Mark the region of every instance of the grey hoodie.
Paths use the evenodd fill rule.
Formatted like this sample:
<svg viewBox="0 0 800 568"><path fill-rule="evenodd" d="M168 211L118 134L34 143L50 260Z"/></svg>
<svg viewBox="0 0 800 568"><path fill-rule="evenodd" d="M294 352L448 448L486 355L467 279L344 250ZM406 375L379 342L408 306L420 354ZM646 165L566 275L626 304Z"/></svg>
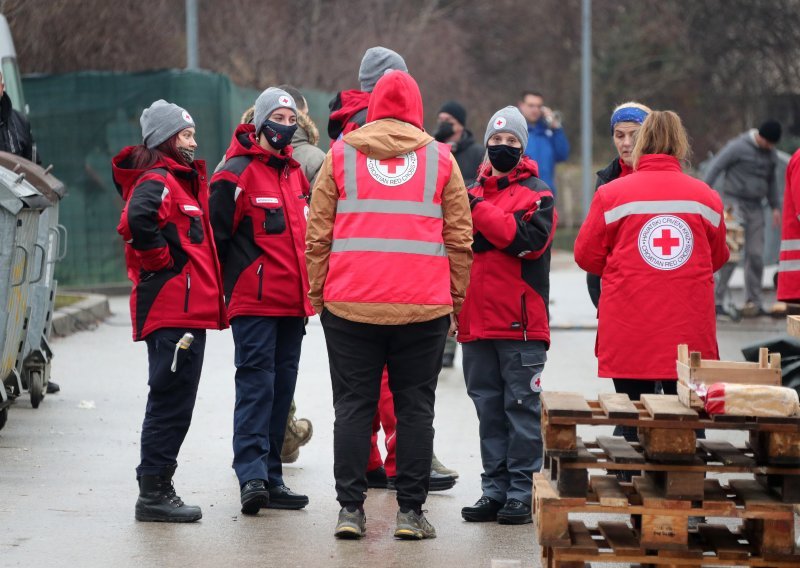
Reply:
<svg viewBox="0 0 800 568"><path fill-rule="evenodd" d="M771 208L777 209L781 206L775 176L775 171L777 156L774 149L769 150L758 147L755 141L755 135L757 131L753 129L740 135L728 142L713 160L705 177L705 182L713 187L720 175L724 173L724 181L718 190L725 195L747 200L758 201L766 197Z"/></svg>

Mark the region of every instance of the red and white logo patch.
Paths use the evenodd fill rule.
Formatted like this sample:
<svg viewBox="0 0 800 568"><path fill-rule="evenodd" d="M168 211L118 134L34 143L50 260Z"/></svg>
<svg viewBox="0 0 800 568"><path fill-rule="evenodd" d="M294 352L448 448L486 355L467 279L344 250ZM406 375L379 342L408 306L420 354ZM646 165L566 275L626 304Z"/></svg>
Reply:
<svg viewBox="0 0 800 568"><path fill-rule="evenodd" d="M532 392L538 393L542 391L541 378L542 373L538 372L533 375L530 385Z"/></svg>
<svg viewBox="0 0 800 568"><path fill-rule="evenodd" d="M287 106L292 106L292 99L288 96L279 96L279 104L282 106L289 107Z"/></svg>
<svg viewBox="0 0 800 568"><path fill-rule="evenodd" d="M373 178L383 185L392 186L398 186L408 181L415 174L417 167L417 158L416 153L412 152L395 157L380 160L372 158L367 158L367 167L368 171Z"/></svg>
<svg viewBox="0 0 800 568"><path fill-rule="evenodd" d="M638 247L643 258L650 266L660 270L674 270L684 265L690 259L693 248L693 235L691 229L686 222L676 216L659 216L651 219L644 225L639 234Z"/></svg>
<svg viewBox="0 0 800 568"><path fill-rule="evenodd" d="M505 118L501 116L496 119L494 123L494 128L496 129L500 129L505 127L507 123L507 122Z"/></svg>
<svg viewBox="0 0 800 568"><path fill-rule="evenodd" d="M188 112L184 110L182 113L182 118L188 123L193 124L194 122L192 119L192 118Z"/></svg>

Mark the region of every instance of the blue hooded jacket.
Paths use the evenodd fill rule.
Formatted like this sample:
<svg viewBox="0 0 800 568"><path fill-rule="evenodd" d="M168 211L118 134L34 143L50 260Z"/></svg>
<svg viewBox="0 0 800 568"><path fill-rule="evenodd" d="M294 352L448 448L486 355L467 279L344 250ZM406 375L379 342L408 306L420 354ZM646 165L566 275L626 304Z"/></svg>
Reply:
<svg viewBox="0 0 800 568"><path fill-rule="evenodd" d="M569 159L570 146L562 128L551 129L543 118L535 124L528 124L528 143L524 153L537 162L539 170L539 176L551 189L556 195L555 176L555 164Z"/></svg>

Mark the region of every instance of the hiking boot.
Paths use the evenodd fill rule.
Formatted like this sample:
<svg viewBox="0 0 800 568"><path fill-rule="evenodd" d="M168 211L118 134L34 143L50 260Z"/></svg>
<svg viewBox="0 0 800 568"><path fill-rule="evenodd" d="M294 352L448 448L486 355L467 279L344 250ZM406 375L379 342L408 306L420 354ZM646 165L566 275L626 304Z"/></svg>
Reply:
<svg viewBox="0 0 800 568"><path fill-rule="evenodd" d="M741 316L745 318L752 318L759 317L764 315L768 315L761 305L760 305L750 301L745 303L741 310Z"/></svg>
<svg viewBox="0 0 800 568"><path fill-rule="evenodd" d="M301 509L308 505L309 501L307 495L298 494L292 491L285 485L278 486L269 488L269 502L266 506L266 508L276 509L293 510Z"/></svg>
<svg viewBox="0 0 800 568"><path fill-rule="evenodd" d="M60 387L57 383L50 381L47 382L46 390L46 394L54 394L60 392Z"/></svg>
<svg viewBox="0 0 800 568"><path fill-rule="evenodd" d="M397 525L394 534L395 538L406 540L418 540L436 538L436 530L428 521L425 517L424 511L417 512L412 509L404 510L402 507L397 514Z"/></svg>
<svg viewBox="0 0 800 568"><path fill-rule="evenodd" d="M503 503L486 496L482 496L473 506L463 507L461 511L462 517L465 521L474 522L492 522L497 520L497 512L503 508Z"/></svg>
<svg viewBox="0 0 800 568"><path fill-rule="evenodd" d="M507 501L503 508L498 511L497 516L497 520L499 524L518 525L532 523L531 507L520 501L512 498Z"/></svg>
<svg viewBox="0 0 800 568"><path fill-rule="evenodd" d="M717 304L715 307L715 311L717 319L721 321L726 321L737 322L741 320L742 315L736 308L732 307L729 308L722 305Z"/></svg>
<svg viewBox="0 0 800 568"><path fill-rule="evenodd" d="M434 454L432 458L432 470L441 475L452 477L454 479L459 479L459 473L455 470L448 468L442 464Z"/></svg>
<svg viewBox="0 0 800 568"><path fill-rule="evenodd" d="M260 479L255 479L246 482L241 488L241 513L248 515L254 515L258 513L261 508L266 508L269 503L270 494L264 481Z"/></svg>
<svg viewBox="0 0 800 568"><path fill-rule="evenodd" d="M366 477L368 488L377 488L386 489L388 481L386 472L384 466L379 466L379 467L366 472Z"/></svg>
<svg viewBox="0 0 800 568"><path fill-rule="evenodd" d="M284 442L282 447L281 458L282 463L293 463L299 456L299 448L307 444L313 435L313 427L311 422L307 419L297 419L292 413L287 420Z"/></svg>
<svg viewBox="0 0 800 568"><path fill-rule="evenodd" d="M366 516L363 507L348 506L344 507L340 510L334 536L341 539L360 539L366 534Z"/></svg>
<svg viewBox="0 0 800 568"><path fill-rule="evenodd" d="M200 507L196 506L185 505L175 491L172 481L172 473L164 476L154 476L146 475L139 477L139 495L135 508L135 517L137 521L148 522L173 522L177 523L194 522L202 518L202 513Z"/></svg>
<svg viewBox="0 0 800 568"><path fill-rule="evenodd" d="M456 483L456 479L450 476L442 475L433 470L431 470L429 481L429 485L428 492L439 491L443 491L451 489ZM387 478L387 489L392 490L396 490L396 476L391 476Z"/></svg>

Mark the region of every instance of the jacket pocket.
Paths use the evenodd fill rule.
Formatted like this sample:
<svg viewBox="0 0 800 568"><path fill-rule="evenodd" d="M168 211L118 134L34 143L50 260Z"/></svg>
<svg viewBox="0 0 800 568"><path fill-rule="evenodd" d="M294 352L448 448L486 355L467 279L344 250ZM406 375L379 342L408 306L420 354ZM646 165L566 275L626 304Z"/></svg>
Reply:
<svg viewBox="0 0 800 568"><path fill-rule="evenodd" d="M258 301L262 301L263 283L263 275L264 277L263 263L260 263L257 269L258 282L258 286L257 297Z"/></svg>
<svg viewBox="0 0 800 568"><path fill-rule="evenodd" d="M277 196L251 196L251 205L258 211L263 211L263 216L262 227L265 234L280 234L285 232L286 228L286 223L284 211L281 198Z"/></svg>
<svg viewBox="0 0 800 568"><path fill-rule="evenodd" d="M156 359L150 361L150 370L148 385L153 391L165 392L177 389L191 372L192 362L195 350L192 345L187 349L180 349L176 347L180 338L158 337L156 341L154 353L149 354ZM176 364L175 371L172 371L173 360Z"/></svg>
<svg viewBox="0 0 800 568"><path fill-rule="evenodd" d="M189 220L189 227L187 233L186 233L190 243L195 244L201 244L204 240L204 233L202 221L202 211L198 206L191 204L185 204L181 203L179 206L181 211Z"/></svg>

